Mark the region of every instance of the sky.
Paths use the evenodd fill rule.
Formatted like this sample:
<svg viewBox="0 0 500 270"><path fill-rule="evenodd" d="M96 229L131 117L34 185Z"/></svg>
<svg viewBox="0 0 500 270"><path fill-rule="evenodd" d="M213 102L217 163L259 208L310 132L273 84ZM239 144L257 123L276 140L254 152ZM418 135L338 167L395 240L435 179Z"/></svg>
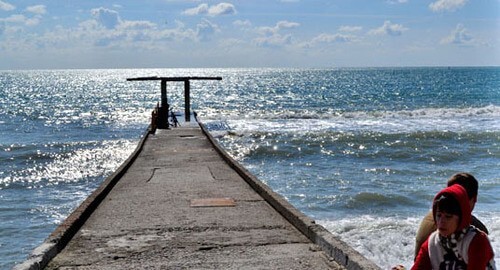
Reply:
<svg viewBox="0 0 500 270"><path fill-rule="evenodd" d="M227 1L165 0L76 1L66 0L0 0L0 69L137 68L250 68L266 67L303 68L431 66L500 66L500 0L243 0Z"/></svg>

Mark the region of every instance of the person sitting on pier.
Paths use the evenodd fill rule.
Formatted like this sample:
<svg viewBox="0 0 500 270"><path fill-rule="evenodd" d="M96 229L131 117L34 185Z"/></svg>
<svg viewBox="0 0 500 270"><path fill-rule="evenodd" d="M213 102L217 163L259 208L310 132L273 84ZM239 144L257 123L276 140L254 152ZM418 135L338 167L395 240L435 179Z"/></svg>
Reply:
<svg viewBox="0 0 500 270"><path fill-rule="evenodd" d="M470 198L469 203L472 212L473 209L477 200L478 188L478 182L475 177L468 173L460 172L462 173L457 173L450 177L447 183L448 187L456 184L460 185L466 189L468 197ZM429 236L433 232L437 229L431 210L424 218L421 222L416 237L414 258L415 260L422 244ZM472 215L472 225L479 229L489 235L489 233L485 225L478 219Z"/></svg>
<svg viewBox="0 0 500 270"><path fill-rule="evenodd" d="M495 269L494 253L487 235L483 232L471 225L472 215L468 196L466 191L462 186L455 184L440 191L435 197L433 201L432 214L437 228L421 246L414 265L411 270L436 269L434 270L447 269Z"/></svg>

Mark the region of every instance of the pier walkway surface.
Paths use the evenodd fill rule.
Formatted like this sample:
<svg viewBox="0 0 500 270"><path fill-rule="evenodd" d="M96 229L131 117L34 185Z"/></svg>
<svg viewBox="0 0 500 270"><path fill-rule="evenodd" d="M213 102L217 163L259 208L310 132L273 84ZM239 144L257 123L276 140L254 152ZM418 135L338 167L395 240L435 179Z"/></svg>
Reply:
<svg viewBox="0 0 500 270"><path fill-rule="evenodd" d="M234 168L241 169L241 165L228 163L224 154L219 154L220 146L212 144L213 138L206 136L198 125L158 131L147 136L140 151L102 200L83 223L77 227L76 232L48 263L45 269L379 269L375 265L334 237L256 179L253 184ZM49 238L58 242L62 241L60 234L66 233L80 219L70 216Z"/></svg>

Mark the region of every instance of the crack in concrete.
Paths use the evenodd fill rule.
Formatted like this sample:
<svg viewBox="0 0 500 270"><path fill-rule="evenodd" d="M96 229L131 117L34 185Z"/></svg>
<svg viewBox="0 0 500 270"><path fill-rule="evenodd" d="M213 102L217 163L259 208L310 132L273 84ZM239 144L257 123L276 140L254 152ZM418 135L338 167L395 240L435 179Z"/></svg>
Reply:
<svg viewBox="0 0 500 270"><path fill-rule="evenodd" d="M156 172L156 170L160 169L162 169L158 167L154 167L153 169L152 167L152 171L150 176L146 181L147 184L154 176Z"/></svg>

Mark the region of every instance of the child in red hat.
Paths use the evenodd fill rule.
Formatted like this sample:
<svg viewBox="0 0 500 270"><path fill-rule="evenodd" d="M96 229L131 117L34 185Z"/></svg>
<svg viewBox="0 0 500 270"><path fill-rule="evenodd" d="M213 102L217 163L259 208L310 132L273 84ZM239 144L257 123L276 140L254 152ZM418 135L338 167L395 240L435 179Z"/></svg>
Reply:
<svg viewBox="0 0 500 270"><path fill-rule="evenodd" d="M459 185L452 185L439 192L434 199L433 204L433 215L437 228L422 245L412 268L412 270L424 270L433 269L437 270L446 269L496 269L493 250L486 234L471 225L471 210L468 197L465 189Z"/></svg>

